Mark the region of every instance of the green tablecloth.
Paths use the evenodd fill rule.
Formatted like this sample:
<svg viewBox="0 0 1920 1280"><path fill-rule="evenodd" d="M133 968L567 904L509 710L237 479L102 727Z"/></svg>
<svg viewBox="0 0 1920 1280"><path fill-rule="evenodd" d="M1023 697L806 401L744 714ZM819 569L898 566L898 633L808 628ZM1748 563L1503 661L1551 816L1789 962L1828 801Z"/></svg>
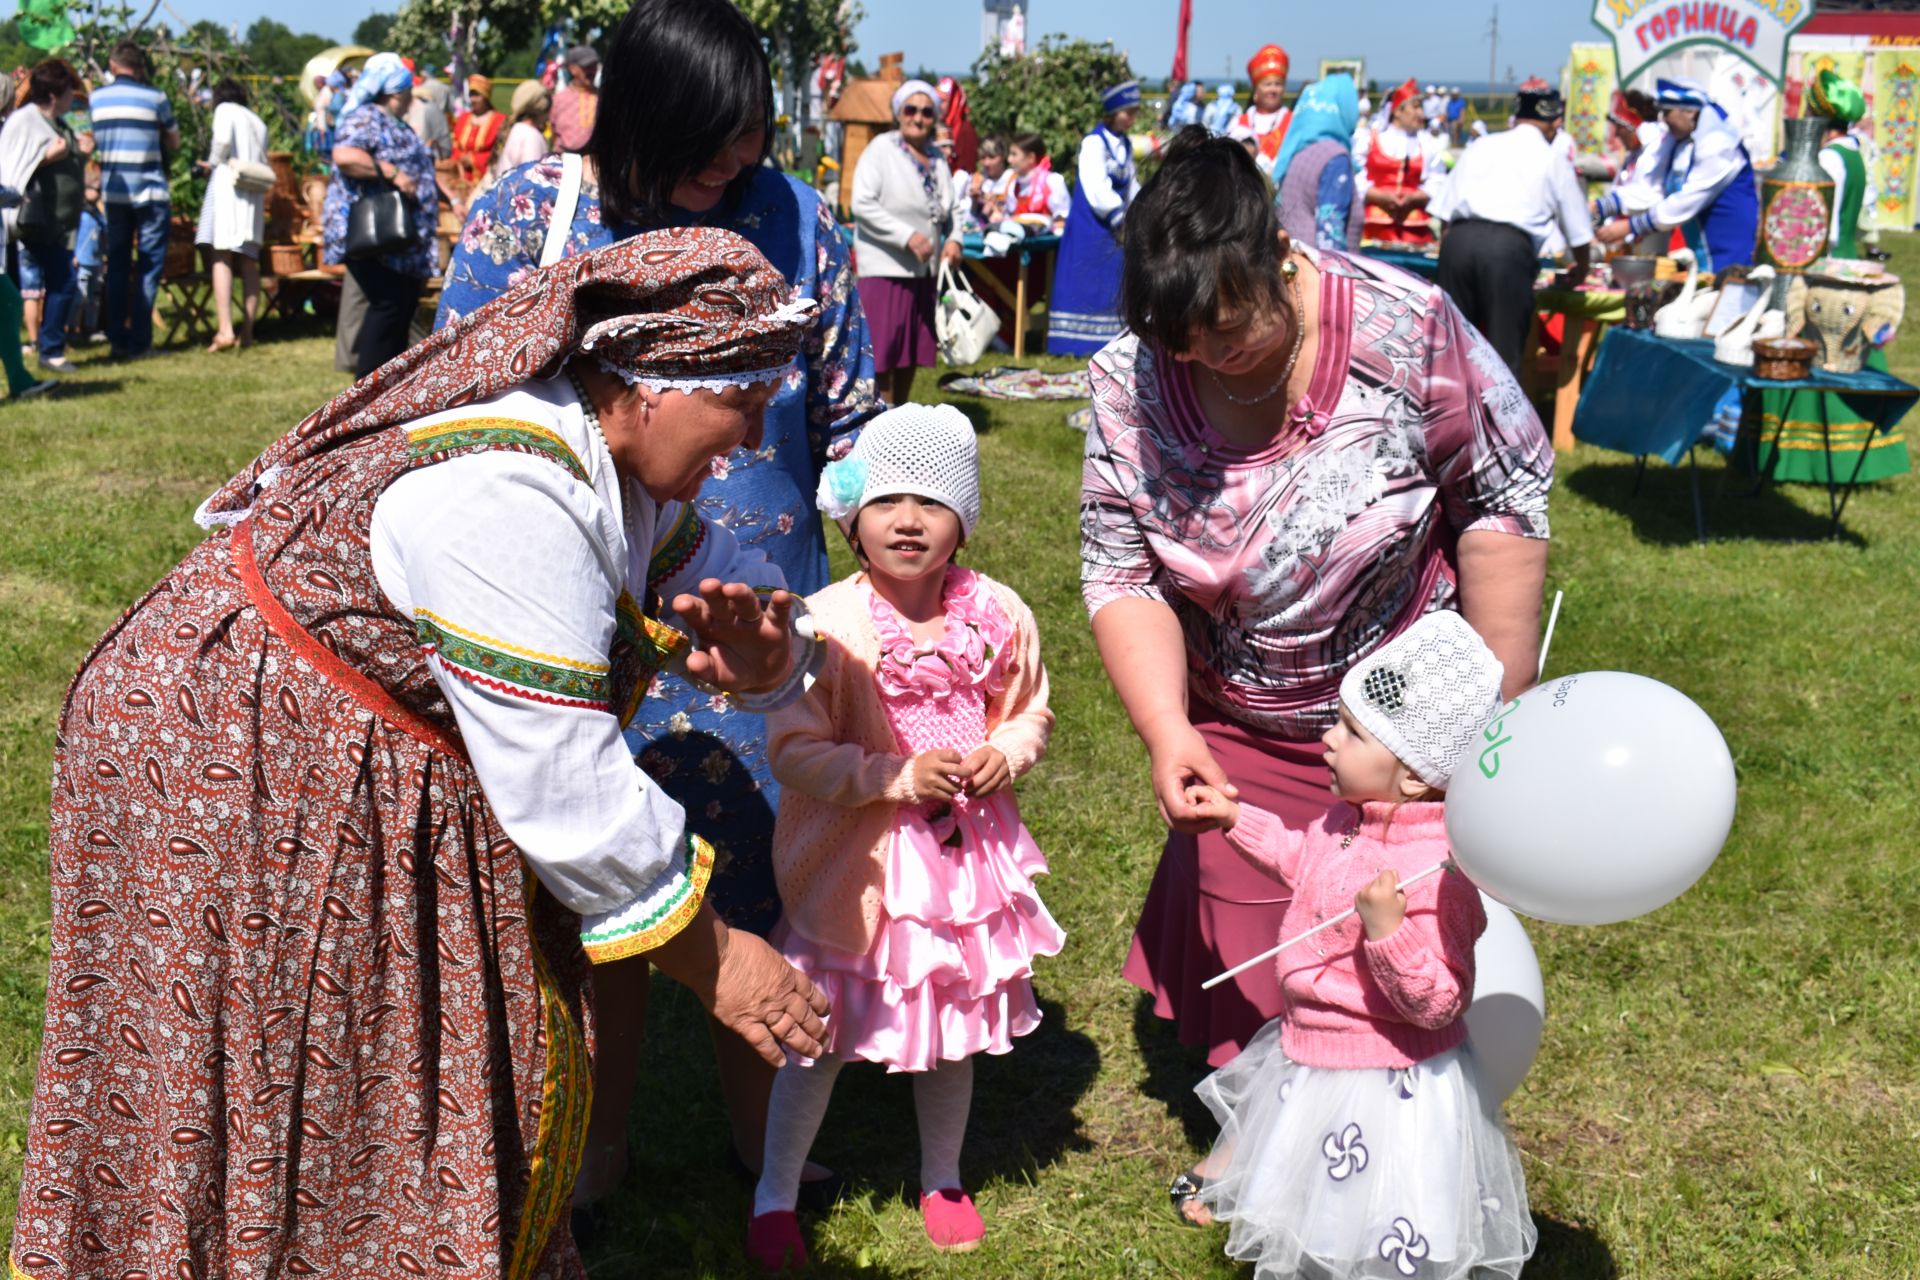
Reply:
<svg viewBox="0 0 1920 1280"><path fill-rule="evenodd" d="M1758 468L1776 481L1821 483L1847 481L1858 467L1857 481L1864 483L1908 472L1911 468L1907 438L1898 422L1882 430L1882 422L1862 414L1862 406L1841 392L1804 390L1762 390ZM1877 348L1867 356L1866 368L1885 373L1889 367L1883 353ZM1858 455L1863 446L1867 451L1864 459Z"/></svg>

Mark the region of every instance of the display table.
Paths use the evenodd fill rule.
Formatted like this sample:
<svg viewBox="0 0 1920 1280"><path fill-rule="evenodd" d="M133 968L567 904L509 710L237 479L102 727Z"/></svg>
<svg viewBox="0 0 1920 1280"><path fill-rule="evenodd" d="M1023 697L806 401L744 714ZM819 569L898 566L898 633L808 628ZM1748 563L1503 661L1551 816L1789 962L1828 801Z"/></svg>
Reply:
<svg viewBox="0 0 1920 1280"><path fill-rule="evenodd" d="M1390 246L1378 243L1363 243L1359 252L1361 256L1396 267L1430 281L1437 280L1438 262L1437 247Z"/></svg>
<svg viewBox="0 0 1920 1280"><path fill-rule="evenodd" d="M1016 359L1024 358L1030 311L1035 295L1030 283L1031 267L1036 258L1050 257L1058 248L1062 237L1052 234L1027 236L1013 244L1006 254L989 257L985 250L984 235L970 232L964 239L964 260L970 276L994 299L1011 312L1013 327L1013 353ZM1004 282L983 264L998 261L1015 262L1017 270L1015 286L1010 291ZM1038 295L1044 298L1050 291L1050 278Z"/></svg>
<svg viewBox="0 0 1920 1280"><path fill-rule="evenodd" d="M1646 459L1655 455L1676 466L1684 458L1689 461L1697 531L1703 542L1706 534L1693 455L1722 398L1736 386L1741 392L1743 414L1733 461L1756 472L1763 484L1771 471L1757 465L1764 443L1761 438L1760 393L1767 390L1807 389L1842 393L1860 416L1873 422L1875 432L1892 429L1920 397L1920 389L1887 373L1867 369L1855 374L1830 374L1816 368L1810 378L1788 381L1760 379L1747 369L1715 361L1712 341L1661 339L1648 332L1616 327L1607 330L1580 395L1572 431L1579 440ZM1829 460L1827 484L1834 536L1868 451L1828 438L1823 441Z"/></svg>
<svg viewBox="0 0 1920 1280"><path fill-rule="evenodd" d="M1528 353L1538 349L1542 317L1552 315L1563 316L1563 332L1557 363L1553 372L1554 404L1550 426L1552 443L1557 451L1570 451L1574 443L1573 421L1586 373L1593 361L1600 333L1605 326L1619 323L1625 319L1625 291L1583 286L1575 289L1538 287L1535 296L1536 318Z"/></svg>

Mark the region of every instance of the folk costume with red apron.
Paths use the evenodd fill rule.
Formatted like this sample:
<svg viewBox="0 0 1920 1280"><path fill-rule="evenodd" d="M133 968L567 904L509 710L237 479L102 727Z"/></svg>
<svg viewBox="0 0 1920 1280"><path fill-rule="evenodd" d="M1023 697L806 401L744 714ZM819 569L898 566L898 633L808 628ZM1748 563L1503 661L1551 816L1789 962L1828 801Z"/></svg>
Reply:
<svg viewBox="0 0 1920 1280"><path fill-rule="evenodd" d="M1270 173L1275 159L1284 143L1293 115L1292 111L1284 106L1272 113L1259 112L1250 106L1239 114L1228 129L1228 136L1238 141L1252 141L1255 145L1256 160L1263 173ZM1247 63L1248 78L1256 93L1262 79L1276 78L1285 83L1290 67L1290 60L1285 50L1276 44L1269 44L1262 47Z"/></svg>
<svg viewBox="0 0 1920 1280"><path fill-rule="evenodd" d="M731 535L622 483L564 364L577 355L635 375L676 370L730 382L791 362L811 317L757 252L730 232L693 228L656 233L568 260L398 357L295 427L203 505L202 523L220 525L96 644L70 689L57 729L51 832L52 931L47 1010L10 1264L12 1276L40 1278L449 1275L557 1280L583 1275L566 1216L590 1107L592 1023L584 986L588 963L645 952L669 940L699 912L714 855L625 753L618 727L686 638L652 615L691 573L731 570ZM592 581L605 599L544 632L526 622L545 602L458 617L460 599L503 590L485 574L417 573L499 527L519 538L528 564L494 557L502 581ZM394 559L387 516L459 469L458 504L411 514L440 538ZM503 723L557 740L611 744L502 778ZM628 771L582 816L566 779L609 767ZM607 838L583 850L570 832L601 827ZM581 557L540 555L573 541Z"/></svg>
<svg viewBox="0 0 1920 1280"><path fill-rule="evenodd" d="M1369 191L1414 194L1421 193L1424 174L1423 149L1417 135L1389 123L1373 131L1363 156L1359 156ZM1399 213L1368 203L1364 214L1363 239L1390 244L1427 245L1434 239L1430 219L1423 207ZM1404 101L1419 94L1418 86L1411 79L1393 92L1387 107L1388 120Z"/></svg>
<svg viewBox="0 0 1920 1280"><path fill-rule="evenodd" d="M458 117L452 130L452 151L460 179L470 186L479 182L489 170L506 115L496 108L481 116L468 111ZM470 87L483 77L469 76Z"/></svg>

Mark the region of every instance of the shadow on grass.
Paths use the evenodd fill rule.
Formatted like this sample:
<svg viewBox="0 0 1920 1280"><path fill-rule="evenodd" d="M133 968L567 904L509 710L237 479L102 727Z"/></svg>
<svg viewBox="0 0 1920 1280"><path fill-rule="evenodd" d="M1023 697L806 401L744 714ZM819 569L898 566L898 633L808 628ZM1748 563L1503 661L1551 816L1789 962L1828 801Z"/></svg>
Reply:
<svg viewBox="0 0 1920 1280"><path fill-rule="evenodd" d="M1604 1240L1592 1228L1561 1221L1536 1212L1532 1215L1538 1234L1537 1246L1524 1271L1526 1280L1617 1280L1620 1273L1616 1262Z"/></svg>
<svg viewBox="0 0 1920 1280"><path fill-rule="evenodd" d="M1650 458L1636 495L1636 462L1623 457L1619 462L1582 465L1562 481L1582 497L1627 516L1641 541L1675 547L1698 541L1687 463L1672 467ZM1800 505L1771 483L1756 491L1754 478L1723 465L1708 465L1699 470L1699 489L1709 541L1749 540L1771 542L1825 541L1831 536L1832 523L1820 501L1812 511ZM1864 548L1866 540L1848 528L1843 520L1837 541ZM1851 500L1871 500L1876 484L1865 484ZM1812 489L1824 498L1823 484Z"/></svg>
<svg viewBox="0 0 1920 1280"><path fill-rule="evenodd" d="M1165 1105L1169 1114L1180 1120L1186 1140L1199 1151L1209 1150L1219 1132L1212 1116L1193 1089L1209 1072L1205 1050L1180 1043L1176 1023L1155 1016L1152 997L1142 992L1136 999L1133 1022L1134 1036L1147 1071L1143 1092ZM1177 1170L1167 1170L1168 1178Z"/></svg>
<svg viewBox="0 0 1920 1280"><path fill-rule="evenodd" d="M65 402L94 396L120 392L123 388L123 383L117 379L63 380L56 389L46 394L45 398L50 402Z"/></svg>

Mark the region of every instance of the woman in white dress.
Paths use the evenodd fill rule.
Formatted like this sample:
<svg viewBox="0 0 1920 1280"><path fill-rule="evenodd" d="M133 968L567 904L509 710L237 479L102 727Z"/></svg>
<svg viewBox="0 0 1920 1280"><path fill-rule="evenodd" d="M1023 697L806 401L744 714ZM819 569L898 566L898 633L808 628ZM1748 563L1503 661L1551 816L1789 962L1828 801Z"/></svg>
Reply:
<svg viewBox="0 0 1920 1280"><path fill-rule="evenodd" d="M268 126L248 107L246 90L238 80L228 77L215 84L210 150L204 163L210 176L195 241L212 249L212 289L218 330L208 349L213 352L251 345L261 294L259 266L267 191L247 175L259 175L267 166ZM232 314L233 279L237 268L242 278L244 295L244 319L241 334L235 337Z"/></svg>

